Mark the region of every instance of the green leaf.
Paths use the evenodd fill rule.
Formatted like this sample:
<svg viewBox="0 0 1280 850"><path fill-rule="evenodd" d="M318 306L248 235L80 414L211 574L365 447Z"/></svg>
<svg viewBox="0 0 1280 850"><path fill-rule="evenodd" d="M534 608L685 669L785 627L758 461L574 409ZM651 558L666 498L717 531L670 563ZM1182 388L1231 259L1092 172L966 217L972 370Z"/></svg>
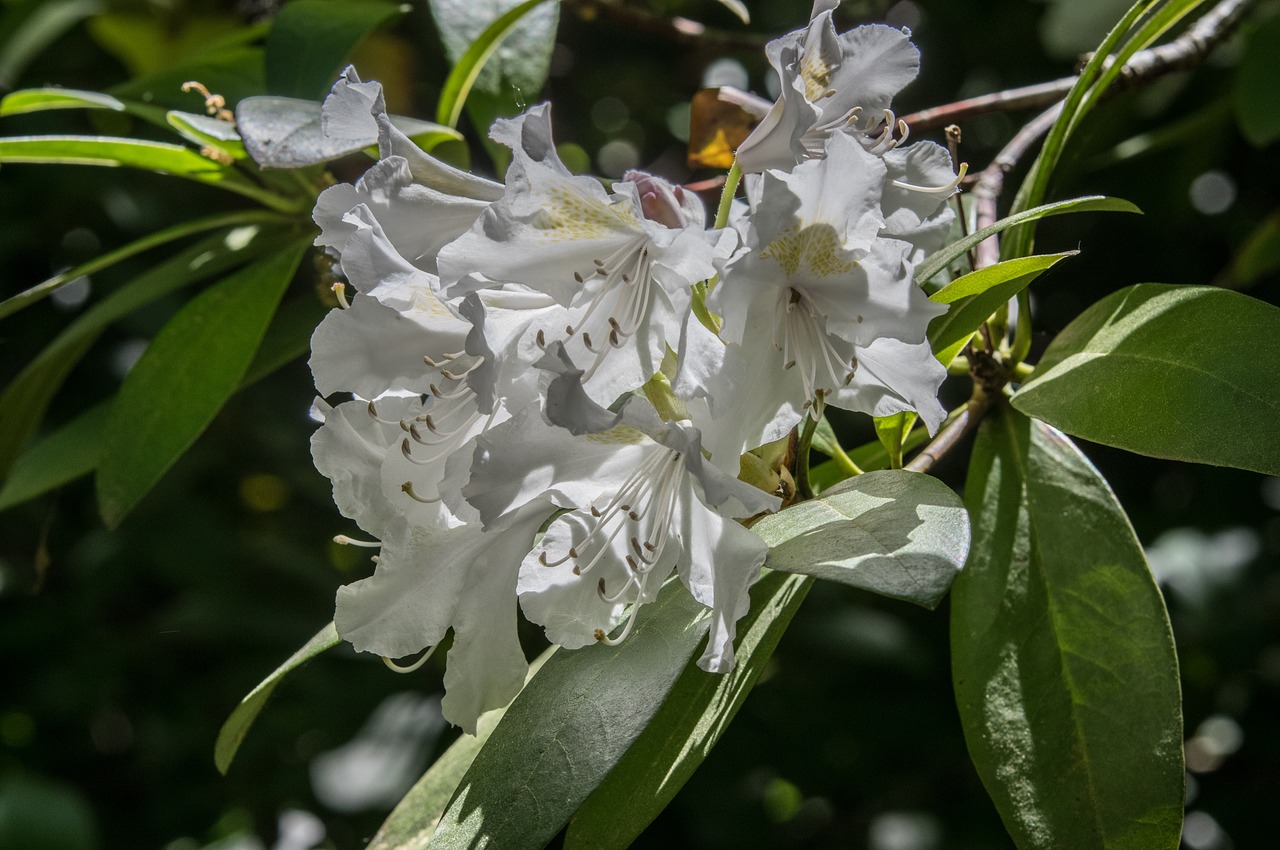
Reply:
<svg viewBox="0 0 1280 850"><path fill-rule="evenodd" d="M899 470L888 470L857 475L811 501L801 502L757 522L751 528L771 546L765 565L771 569L831 580L930 608L936 608L964 563L969 548L969 521L960 499L945 485L931 476Z"/></svg>
<svg viewBox="0 0 1280 850"><path fill-rule="evenodd" d="M35 303L77 279L95 274L137 254L182 238L210 230L239 225L251 225L282 221L277 214L258 211L240 212L216 215L179 224L153 233L60 274L0 302L0 320L5 318Z"/></svg>
<svg viewBox="0 0 1280 850"><path fill-rule="evenodd" d="M218 275L263 253L282 234L279 229L248 225L209 237L141 275L82 314L69 325L19 373L0 397L0 479L6 477L20 453L39 425L50 402L71 370L90 348L105 327L138 309L186 285Z"/></svg>
<svg viewBox="0 0 1280 850"><path fill-rule="evenodd" d="M769 571L751 588L751 611L737 624L737 665L727 675L710 676L690 662L653 720L600 785L586 800L570 823L564 846L568 850L602 850L627 847L667 805L716 745L757 681L812 584L811 578Z"/></svg>
<svg viewBox="0 0 1280 850"><path fill-rule="evenodd" d="M1276 63L1276 56L1280 54L1280 15L1273 15L1260 23L1249 33L1236 75L1233 98L1237 121L1245 138L1256 147L1265 147L1280 137L1280 99L1275 96L1280 89L1280 63Z"/></svg>
<svg viewBox="0 0 1280 850"><path fill-rule="evenodd" d="M371 0L295 0L284 6L274 19L265 45L265 67L267 90L276 95L314 100L322 98L329 91L349 55L362 40L384 23L404 13L402 5Z"/></svg>
<svg viewBox="0 0 1280 850"><path fill-rule="evenodd" d="M95 41L127 67L134 78L171 69L191 56L203 54L219 39L233 35L241 25L234 16L204 13L188 8L181 14L162 14L140 9L133 11L115 10L96 15L88 22L88 29Z"/></svg>
<svg viewBox="0 0 1280 850"><path fill-rule="evenodd" d="M944 247L919 266L916 271L915 279L917 283L924 284L944 269L952 262L989 237L1018 224L1043 218L1067 213L1108 211L1117 212L1141 213L1140 209L1128 201L1101 196L1087 196L1044 205L1009 216Z"/></svg>
<svg viewBox="0 0 1280 850"><path fill-rule="evenodd" d="M894 469L900 469L903 464L903 443L906 436L916 422L917 413L904 411L889 416L875 417L874 422L877 438L884 447L889 457L889 466Z"/></svg>
<svg viewBox="0 0 1280 850"><path fill-rule="evenodd" d="M225 98L229 108L244 98L261 93L265 87L263 50L259 47L229 46L202 51L181 65L133 79L109 89L110 93L128 103L140 102L164 109L193 111L202 107L203 98L196 92L182 92L182 85L188 81L198 81Z"/></svg>
<svg viewBox="0 0 1280 850"><path fill-rule="evenodd" d="M1050 255L1040 255L1009 260L972 272L956 279L930 297L932 301L951 305L947 313L936 317L930 323L927 337L940 362L945 366L949 365L983 323L1002 305L1032 282L1038 276L1064 258L1076 255L1077 250Z"/></svg>
<svg viewBox="0 0 1280 850"><path fill-rule="evenodd" d="M506 706L485 712L477 720L476 735L462 735L435 761L423 776L396 806L365 850L424 850L448 804L466 772L510 707ZM559 647L552 646L531 663L525 682L526 686Z"/></svg>
<svg viewBox="0 0 1280 850"><path fill-rule="evenodd" d="M103 136L36 136L0 138L0 162L17 163L73 164L115 167L123 166L143 169L188 179L236 192L279 209L292 210L292 205L256 186L235 168L215 161L187 147L167 143Z"/></svg>
<svg viewBox="0 0 1280 850"><path fill-rule="evenodd" d="M554 2L534 15L534 10L548 0L526 0L516 3L511 0L431 0L430 5L448 54L455 64L443 87L437 109L437 122L455 128L472 87L491 94L499 94L507 85L524 92L524 97L535 98L546 80L558 21L559 4Z"/></svg>
<svg viewBox="0 0 1280 850"><path fill-rule="evenodd" d="M110 403L104 402L84 411L67 424L35 443L17 459L11 473L0 490L0 511L29 500L89 473L97 466L101 452L101 434L109 413Z"/></svg>
<svg viewBox="0 0 1280 850"><path fill-rule="evenodd" d="M628 749L658 710L707 630L702 608L679 581L671 581L654 601L642 608L632 634L617 648L598 644L553 656L513 703L504 718L468 770L432 838L431 850L488 846L512 850L541 848L557 833Z"/></svg>
<svg viewBox="0 0 1280 850"><path fill-rule="evenodd" d="M0 117L41 111L73 108L102 109L122 112L126 110L125 104L109 95L96 92L57 88L37 88L12 92L0 100Z"/></svg>
<svg viewBox="0 0 1280 850"><path fill-rule="evenodd" d="M211 147L224 153L235 160L245 159L247 153L235 125L206 115L170 110L165 115L166 123L188 141L198 145Z"/></svg>
<svg viewBox="0 0 1280 850"><path fill-rule="evenodd" d="M45 0L26 4L31 10L11 33L0 50L0 88L11 88L29 63L85 18L95 15L101 10L102 0Z"/></svg>
<svg viewBox="0 0 1280 850"><path fill-rule="evenodd" d="M108 527L115 528L170 467L200 435L239 384L259 346L270 320L310 241L294 244L228 277L196 296L163 327L122 383L107 425L102 459L97 472L97 492L101 515Z"/></svg>
<svg viewBox="0 0 1280 850"><path fill-rule="evenodd" d="M335 625L331 622L322 629L242 699L220 729L215 746L214 760L219 772L225 775L247 733L275 689L287 674L340 642Z"/></svg>
<svg viewBox="0 0 1280 850"><path fill-rule="evenodd" d="M1100 474L1065 436L1002 405L985 419L975 446L966 490L975 531L970 560L953 587L951 634L954 687L970 756L1020 850L1047 848L1150 850L1178 848L1184 796L1181 708L1177 659L1164 603L1125 514Z"/></svg>
<svg viewBox="0 0 1280 850"><path fill-rule="evenodd" d="M241 383L242 388L252 384L308 353L312 334L330 310L315 294L308 293L284 302L276 312Z"/></svg>
<svg viewBox="0 0 1280 850"><path fill-rule="evenodd" d="M1045 353L1031 379L1013 397L1014 407L1078 437L1150 456L1236 467L1280 476L1280 308L1239 293L1208 287L1141 284L1116 292L1090 307L1062 331Z"/></svg>

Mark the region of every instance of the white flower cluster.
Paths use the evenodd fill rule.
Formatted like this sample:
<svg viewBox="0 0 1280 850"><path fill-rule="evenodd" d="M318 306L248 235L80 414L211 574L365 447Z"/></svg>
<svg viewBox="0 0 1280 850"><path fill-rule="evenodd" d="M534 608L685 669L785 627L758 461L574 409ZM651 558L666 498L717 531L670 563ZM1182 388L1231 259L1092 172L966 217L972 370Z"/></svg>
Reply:
<svg viewBox="0 0 1280 850"><path fill-rule="evenodd" d="M951 217L943 203L957 184L947 152L932 143L900 145L905 128L888 111L889 99L917 72L918 52L901 31L873 25L836 35L830 2L819 1L809 26L770 43L767 54L782 80L782 97L738 152L748 191L725 229L708 228L701 200L655 175L633 172L611 186L569 172L556 153L546 104L494 125L491 136L513 152L504 185L462 172L424 154L388 121L379 87L347 72L324 105L325 124L346 134L376 123L382 157L355 185L334 185L317 202L318 244L332 250L357 294L316 329L311 364L319 393L355 396L335 407L316 402L315 464L332 482L337 507L381 543L374 575L338 591L337 631L359 650L400 658L439 644L451 629L444 716L471 732L480 713L510 701L528 669L517 636L517 607L564 648L623 640L637 614L674 572L711 614L702 668L720 673L732 668L734 631L766 555L764 543L737 521L779 507L779 499L737 479L742 453L784 436L815 410L814 399L879 416L915 410L933 430L943 417L936 393L945 374L925 341L927 323L938 311L912 281L913 266L947 237ZM663 417L640 389L653 379L664 385Z"/></svg>

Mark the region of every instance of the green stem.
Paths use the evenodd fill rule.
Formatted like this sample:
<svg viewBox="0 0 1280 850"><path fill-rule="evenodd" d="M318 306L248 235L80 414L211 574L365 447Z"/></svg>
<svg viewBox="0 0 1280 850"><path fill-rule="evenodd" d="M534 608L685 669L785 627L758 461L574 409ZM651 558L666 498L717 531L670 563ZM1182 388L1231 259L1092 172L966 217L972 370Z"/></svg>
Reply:
<svg viewBox="0 0 1280 850"><path fill-rule="evenodd" d="M833 442L830 447L832 450L831 458L836 463L839 468L850 476L862 475L863 471L844 450L838 442Z"/></svg>
<svg viewBox="0 0 1280 850"><path fill-rule="evenodd" d="M813 436L822 417L823 400L820 392L814 400L814 407L806 416L797 444L796 471L795 479L798 492L803 499L810 499L814 497L810 476L810 452Z"/></svg>
<svg viewBox="0 0 1280 850"><path fill-rule="evenodd" d="M1028 381L1035 372L1035 366L1023 362L1019 362L1013 365L1013 380L1019 383L1024 383Z"/></svg>
<svg viewBox="0 0 1280 850"><path fill-rule="evenodd" d="M715 228L724 228L728 223L732 202L742 178L742 172L736 160L728 172L717 211L715 222Z"/></svg>
<svg viewBox="0 0 1280 850"><path fill-rule="evenodd" d="M257 210L221 214L187 222L153 233L46 280L1 302L0 307L0 320L15 313L48 296L61 287L79 278L91 275L149 249L199 233L224 227L249 224L278 222L282 217L277 213Z"/></svg>

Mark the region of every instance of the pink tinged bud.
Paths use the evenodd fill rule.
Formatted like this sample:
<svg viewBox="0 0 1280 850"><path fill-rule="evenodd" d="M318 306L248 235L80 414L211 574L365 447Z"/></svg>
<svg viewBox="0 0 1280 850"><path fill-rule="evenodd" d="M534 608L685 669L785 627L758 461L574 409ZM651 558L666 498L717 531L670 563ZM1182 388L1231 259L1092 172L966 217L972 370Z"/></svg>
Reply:
<svg viewBox="0 0 1280 850"><path fill-rule="evenodd" d="M661 178L640 171L629 171L623 177L623 181L634 183L637 187L641 202L643 215L648 219L673 229L682 229L690 223L682 206L685 202L684 191L680 186L673 186Z"/></svg>

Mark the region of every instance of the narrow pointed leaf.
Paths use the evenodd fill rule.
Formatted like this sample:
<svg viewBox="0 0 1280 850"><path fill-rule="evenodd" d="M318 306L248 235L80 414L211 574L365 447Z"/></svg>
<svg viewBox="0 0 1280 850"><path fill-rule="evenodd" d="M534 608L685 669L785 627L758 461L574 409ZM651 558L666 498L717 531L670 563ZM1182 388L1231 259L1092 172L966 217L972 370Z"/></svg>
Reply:
<svg viewBox="0 0 1280 850"><path fill-rule="evenodd" d="M1181 711L1177 658L1163 601L1128 520L1105 481L1072 443L1059 432L1002 405L984 421L974 451L966 492L975 530L972 556L952 590L951 640L955 694L970 755L1009 832L1021 850L1068 847L1080 850L1173 850L1178 847L1184 798Z"/></svg>
<svg viewBox="0 0 1280 850"><path fill-rule="evenodd" d="M1032 377L1013 397L1014 407L1075 436L1150 456L1236 467L1280 476L1280 309L1243 294L1211 287L1140 284L1109 295L1077 317L1050 345Z"/></svg>
<svg viewBox="0 0 1280 850"><path fill-rule="evenodd" d="M690 662L662 707L603 783L591 794L570 823L565 843L566 850L608 850L626 848L677 794L719 740L752 689L811 586L811 578L769 571L751 590L751 611L739 622L735 669L722 676L709 675Z"/></svg>
<svg viewBox="0 0 1280 850"><path fill-rule="evenodd" d="M123 382L108 421L97 481L99 507L106 525L115 528L209 424L242 379L259 346L267 325L309 244L297 243L222 280L190 301L162 329Z"/></svg>
<svg viewBox="0 0 1280 850"><path fill-rule="evenodd" d="M96 467L101 453L101 433L107 419L110 403L104 402L83 412L70 422L32 445L18 460L0 492L0 511L29 500L89 473Z"/></svg>
<svg viewBox="0 0 1280 850"><path fill-rule="evenodd" d="M110 95L97 92L51 87L45 88L27 89L13 92L5 96L0 102L0 117L49 110L80 108L87 109L104 109L114 111L126 111L126 105Z"/></svg>
<svg viewBox="0 0 1280 850"><path fill-rule="evenodd" d="M965 254L971 249L989 237L1019 224L1057 215L1081 212L1124 212L1141 214L1141 210L1129 201L1101 196L1087 196L1048 204L1011 215L948 245L931 256L916 269L915 279L917 283L926 283L951 263Z"/></svg>
<svg viewBox="0 0 1280 850"><path fill-rule="evenodd" d="M275 689L287 674L340 642L335 626L330 622L242 699L222 726L215 745L215 763L219 772L225 775L248 731Z"/></svg>
<svg viewBox="0 0 1280 850"><path fill-rule="evenodd" d="M14 462L37 429L50 402L68 375L108 325L170 293L190 284L224 273L259 256L281 237L280 229L247 225L209 237L139 276L86 311L72 322L21 371L0 395L0 480L7 476Z"/></svg>
<svg viewBox="0 0 1280 850"><path fill-rule="evenodd" d="M466 772L510 707L505 706L484 713L477 720L476 735L462 735L435 761L423 776L396 806L365 850L425 850L449 802ZM526 686L559 647L552 646L531 663L525 681Z"/></svg>
<svg viewBox="0 0 1280 850"><path fill-rule="evenodd" d="M467 772L431 840L431 850L485 846L516 850L542 848L555 836L650 722L706 633L706 622L700 606L679 582L672 582L641 612L633 633L618 647L595 645L555 655L516 699Z"/></svg>
<svg viewBox="0 0 1280 850"><path fill-rule="evenodd" d="M238 191L250 185L245 177L231 167L215 161L189 148L178 145L134 139L100 136L33 136L0 138L0 162L17 163L56 163L138 168L185 178Z"/></svg>
<svg viewBox="0 0 1280 850"><path fill-rule="evenodd" d="M189 142L217 150L234 160L244 159L247 155L245 148L234 124L205 115L171 110L164 114L167 124Z"/></svg>
<svg viewBox="0 0 1280 850"><path fill-rule="evenodd" d="M948 487L932 476L899 470L887 470L859 475L823 493L820 498L796 504L751 526L771 547L765 565L773 569L831 580L931 608L939 604L968 555L969 521L961 501Z"/></svg>
<svg viewBox="0 0 1280 850"><path fill-rule="evenodd" d="M1004 304L1044 272L1063 259L1079 252L1071 251L1050 255L1039 255L1005 261L959 277L930 297L932 301L950 305L947 313L936 317L930 323L927 337L940 362L948 366L983 323Z"/></svg>

